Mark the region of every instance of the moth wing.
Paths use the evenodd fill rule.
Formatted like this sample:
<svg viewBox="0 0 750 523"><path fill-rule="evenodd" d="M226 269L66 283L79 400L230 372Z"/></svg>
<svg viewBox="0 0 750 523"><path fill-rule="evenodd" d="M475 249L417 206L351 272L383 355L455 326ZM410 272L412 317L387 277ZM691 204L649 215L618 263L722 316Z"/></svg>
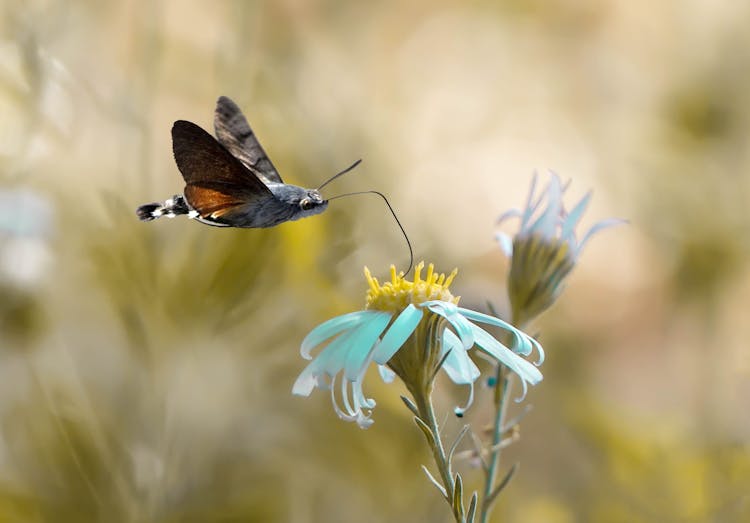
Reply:
<svg viewBox="0 0 750 523"><path fill-rule="evenodd" d="M208 219L214 219L223 217L233 211L237 210L241 207L246 208L248 203L248 199L235 197L234 188L226 184L203 182L197 183L189 184L185 187L184 194L190 206L200 214L201 218Z"/></svg>
<svg viewBox="0 0 750 523"><path fill-rule="evenodd" d="M184 194L190 206L206 219L222 217L239 206L250 206L275 197L265 184L230 153L207 132L197 125L191 122L181 120L175 122L172 129L173 149L175 160L186 184Z"/></svg>
<svg viewBox="0 0 750 523"><path fill-rule="evenodd" d="M215 111L214 122L215 131L218 141L236 158L265 183L283 183L282 179L263 149L239 107L228 97L223 96L218 99Z"/></svg>

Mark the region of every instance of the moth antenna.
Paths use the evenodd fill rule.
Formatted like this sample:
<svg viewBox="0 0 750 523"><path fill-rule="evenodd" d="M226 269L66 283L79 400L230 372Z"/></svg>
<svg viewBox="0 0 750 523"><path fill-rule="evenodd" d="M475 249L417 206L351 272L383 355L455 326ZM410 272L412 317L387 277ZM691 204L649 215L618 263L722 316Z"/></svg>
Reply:
<svg viewBox="0 0 750 523"><path fill-rule="evenodd" d="M352 170L359 165L362 161L362 159L359 159L351 165L342 171L341 171L330 178L317 188L316 190L319 191L328 184L336 179Z"/></svg>
<svg viewBox="0 0 750 523"><path fill-rule="evenodd" d="M410 253L410 257L408 269L405 271L404 276L408 275L412 268L414 259L413 253L413 249L408 236L405 230L388 200L385 195L377 191L371 190L366 191L360 191L338 195L328 199L328 201L348 196L367 194L374 194L379 196L383 199L401 231L406 241ZM343 174L357 165L360 161L341 173L337 174L334 178Z"/></svg>

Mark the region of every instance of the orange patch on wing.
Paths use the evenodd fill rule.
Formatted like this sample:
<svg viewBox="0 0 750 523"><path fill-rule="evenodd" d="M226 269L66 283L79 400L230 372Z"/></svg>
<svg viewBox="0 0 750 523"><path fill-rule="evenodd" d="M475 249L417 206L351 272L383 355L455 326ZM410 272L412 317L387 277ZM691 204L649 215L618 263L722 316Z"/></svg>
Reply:
<svg viewBox="0 0 750 523"><path fill-rule="evenodd" d="M211 188L205 187L195 184L190 184L185 189L184 194L189 204L204 218L210 216L216 218L221 216L233 208L246 202L224 192Z"/></svg>

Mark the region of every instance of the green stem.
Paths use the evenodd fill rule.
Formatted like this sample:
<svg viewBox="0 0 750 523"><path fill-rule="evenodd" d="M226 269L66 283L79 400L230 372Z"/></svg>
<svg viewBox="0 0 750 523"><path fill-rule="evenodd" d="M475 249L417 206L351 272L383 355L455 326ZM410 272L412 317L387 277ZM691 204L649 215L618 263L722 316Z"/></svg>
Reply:
<svg viewBox="0 0 750 523"><path fill-rule="evenodd" d="M419 416L424 423L429 427L433 437L433 441L427 441L430 447L446 493L446 501L450 504L455 521L459 523L463 523L463 518L453 505L453 500L455 487L455 483L452 475L451 466L447 458L446 453L440 436L440 432L434 412L431 395L428 391L426 394L413 394Z"/></svg>
<svg viewBox="0 0 750 523"><path fill-rule="evenodd" d="M487 523L495 498L491 498L494 490L501 449L500 444L503 438L503 428L507 410L508 396L508 391L511 377L507 372L506 367L498 364L496 374L496 381L494 399L496 411L493 429L493 434L486 480L483 495L479 523Z"/></svg>

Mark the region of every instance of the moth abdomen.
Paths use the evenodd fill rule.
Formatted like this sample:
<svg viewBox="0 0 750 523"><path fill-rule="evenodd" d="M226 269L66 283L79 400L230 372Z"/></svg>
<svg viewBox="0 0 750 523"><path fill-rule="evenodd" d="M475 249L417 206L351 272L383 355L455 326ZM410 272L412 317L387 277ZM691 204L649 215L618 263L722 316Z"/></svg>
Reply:
<svg viewBox="0 0 750 523"><path fill-rule="evenodd" d="M190 209L182 195L175 195L167 200L163 203L151 203L142 205L137 208L136 213L138 217L141 221L151 221L162 216L173 217L190 213Z"/></svg>

